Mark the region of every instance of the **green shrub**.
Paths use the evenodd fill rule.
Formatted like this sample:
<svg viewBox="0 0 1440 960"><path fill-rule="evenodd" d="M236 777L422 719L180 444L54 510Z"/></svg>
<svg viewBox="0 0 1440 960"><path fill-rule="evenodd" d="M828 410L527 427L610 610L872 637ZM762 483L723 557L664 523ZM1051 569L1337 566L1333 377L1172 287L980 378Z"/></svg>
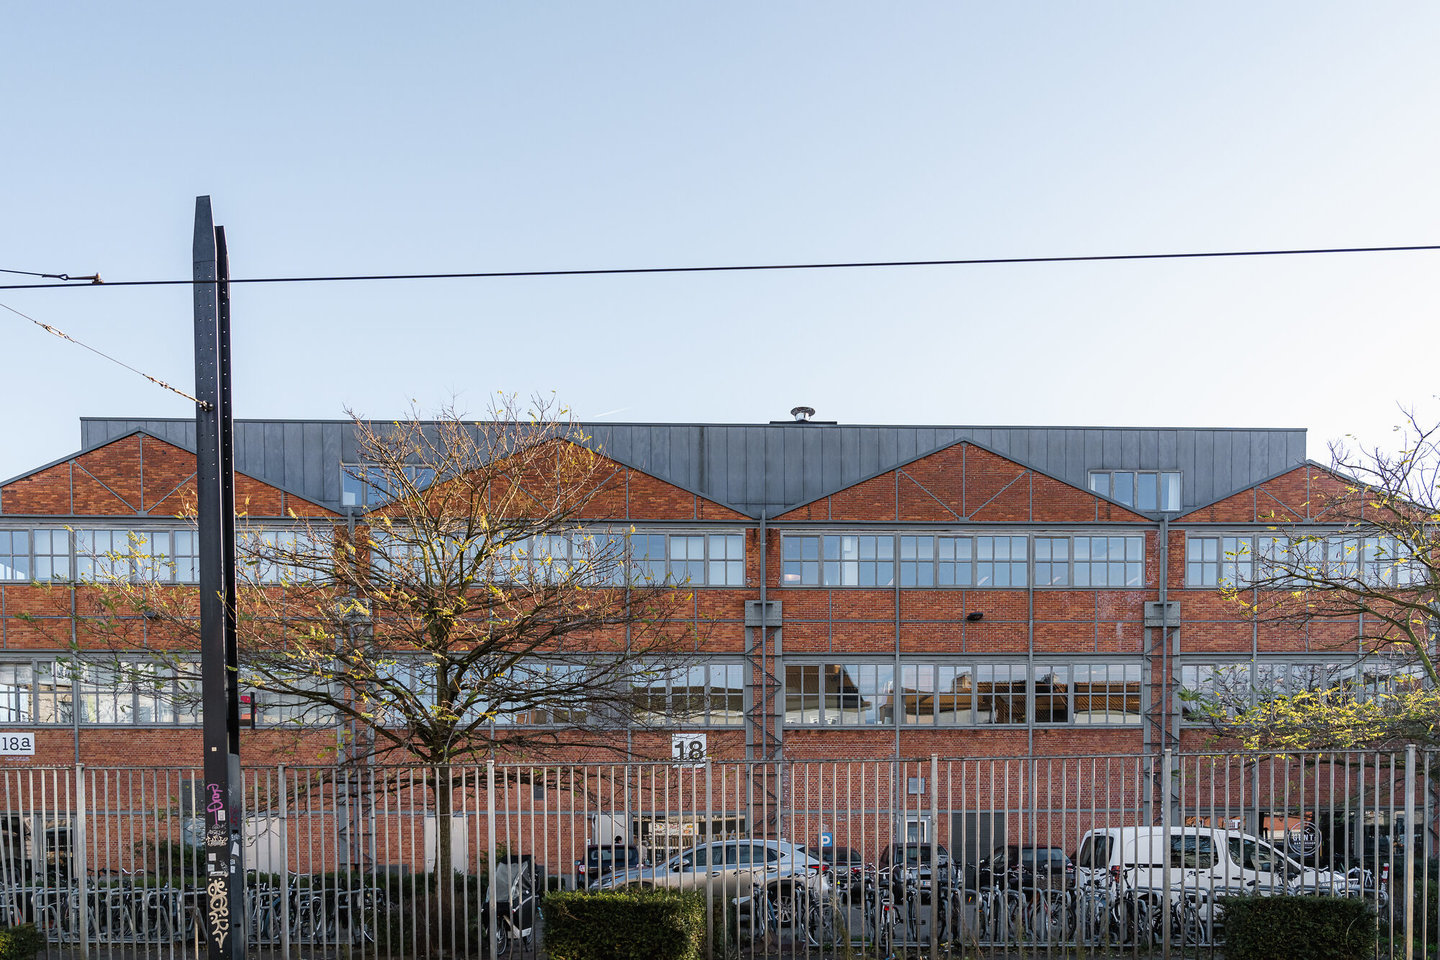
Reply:
<svg viewBox="0 0 1440 960"><path fill-rule="evenodd" d="M1377 933L1376 917L1370 904L1362 899L1327 896L1239 896L1221 898L1225 935L1225 957L1232 960L1370 960L1375 949Z"/></svg>
<svg viewBox="0 0 1440 960"><path fill-rule="evenodd" d="M33 924L25 924L0 930L0 960L32 960L45 944L45 938Z"/></svg>
<svg viewBox="0 0 1440 960"><path fill-rule="evenodd" d="M1421 925L1424 924L1424 935L1432 943L1440 932L1440 884L1434 879L1422 884L1417 876L1415 887L1414 926L1413 936L1418 939L1422 934ZM1404 879L1402 875L1400 879L1402 892ZM1400 908L1403 912L1403 899ZM1403 916L1398 920L1403 923Z"/></svg>
<svg viewBox="0 0 1440 960"><path fill-rule="evenodd" d="M584 891L548 893L543 902L546 943L551 960L697 960L702 954L702 943L705 930L705 901L702 893L657 890Z"/></svg>

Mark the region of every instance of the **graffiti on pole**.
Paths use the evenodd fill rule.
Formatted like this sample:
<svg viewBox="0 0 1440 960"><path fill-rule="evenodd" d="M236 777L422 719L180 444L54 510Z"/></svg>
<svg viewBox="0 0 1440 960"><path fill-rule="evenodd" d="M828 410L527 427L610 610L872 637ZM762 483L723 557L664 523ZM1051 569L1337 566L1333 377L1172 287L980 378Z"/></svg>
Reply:
<svg viewBox="0 0 1440 960"><path fill-rule="evenodd" d="M206 888L206 921L208 932L219 949L223 949L231 930L231 913L229 899L229 886L231 833L226 827L227 815L224 793L218 783L210 783L206 785L209 801L206 808L210 821L205 837L207 852L207 872L210 878Z"/></svg>

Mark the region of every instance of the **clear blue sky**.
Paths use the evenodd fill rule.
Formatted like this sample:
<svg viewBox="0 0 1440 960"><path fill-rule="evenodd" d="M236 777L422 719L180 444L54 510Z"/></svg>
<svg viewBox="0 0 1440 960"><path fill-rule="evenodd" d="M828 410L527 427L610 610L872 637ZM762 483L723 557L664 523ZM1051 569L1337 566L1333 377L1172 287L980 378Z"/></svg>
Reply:
<svg viewBox="0 0 1440 960"><path fill-rule="evenodd" d="M1440 3L1033 3L429 4L321 3L12 5L0 34L0 267L145 279L188 277L194 196L211 194L239 276L947 258L1440 243ZM1308 426L1313 457L1346 432L1383 440L1401 402L1434 410L1440 252L1231 261L924 268L861 271L238 287L235 297L236 413L246 417L390 416L454 399L477 414L493 390L554 393L585 418L765 422L803 403L840 422L1034 423ZM0 425L0 479L73 451L81 415L192 416L186 402L0 311L0 360L7 403ZM0 292L4 302L187 389L193 381L190 302L185 288Z"/></svg>

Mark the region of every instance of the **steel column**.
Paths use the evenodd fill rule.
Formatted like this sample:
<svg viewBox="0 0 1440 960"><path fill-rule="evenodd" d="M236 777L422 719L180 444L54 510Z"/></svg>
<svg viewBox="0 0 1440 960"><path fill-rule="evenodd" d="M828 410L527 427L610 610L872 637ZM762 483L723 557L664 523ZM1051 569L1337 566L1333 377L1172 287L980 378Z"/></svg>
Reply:
<svg viewBox="0 0 1440 960"><path fill-rule="evenodd" d="M209 196L197 197L193 245L194 344L198 406L196 416L197 488L203 720L206 883L203 915L209 960L241 960L245 954L246 927L231 920L243 916L244 890L241 778L239 764L238 665L235 628L234 505L229 326L228 258L223 230L214 226Z"/></svg>

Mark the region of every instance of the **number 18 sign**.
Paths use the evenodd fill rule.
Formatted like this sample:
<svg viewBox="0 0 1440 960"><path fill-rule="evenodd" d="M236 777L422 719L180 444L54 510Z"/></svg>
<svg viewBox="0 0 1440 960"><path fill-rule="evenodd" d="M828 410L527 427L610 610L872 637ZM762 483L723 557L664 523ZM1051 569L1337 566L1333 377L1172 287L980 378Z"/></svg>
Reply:
<svg viewBox="0 0 1440 960"><path fill-rule="evenodd" d="M703 764L707 757L707 739L705 733L674 733L672 737L672 759L678 763Z"/></svg>
<svg viewBox="0 0 1440 960"><path fill-rule="evenodd" d="M33 756L35 752L34 739L33 733L16 733L0 732L0 755L26 755Z"/></svg>

